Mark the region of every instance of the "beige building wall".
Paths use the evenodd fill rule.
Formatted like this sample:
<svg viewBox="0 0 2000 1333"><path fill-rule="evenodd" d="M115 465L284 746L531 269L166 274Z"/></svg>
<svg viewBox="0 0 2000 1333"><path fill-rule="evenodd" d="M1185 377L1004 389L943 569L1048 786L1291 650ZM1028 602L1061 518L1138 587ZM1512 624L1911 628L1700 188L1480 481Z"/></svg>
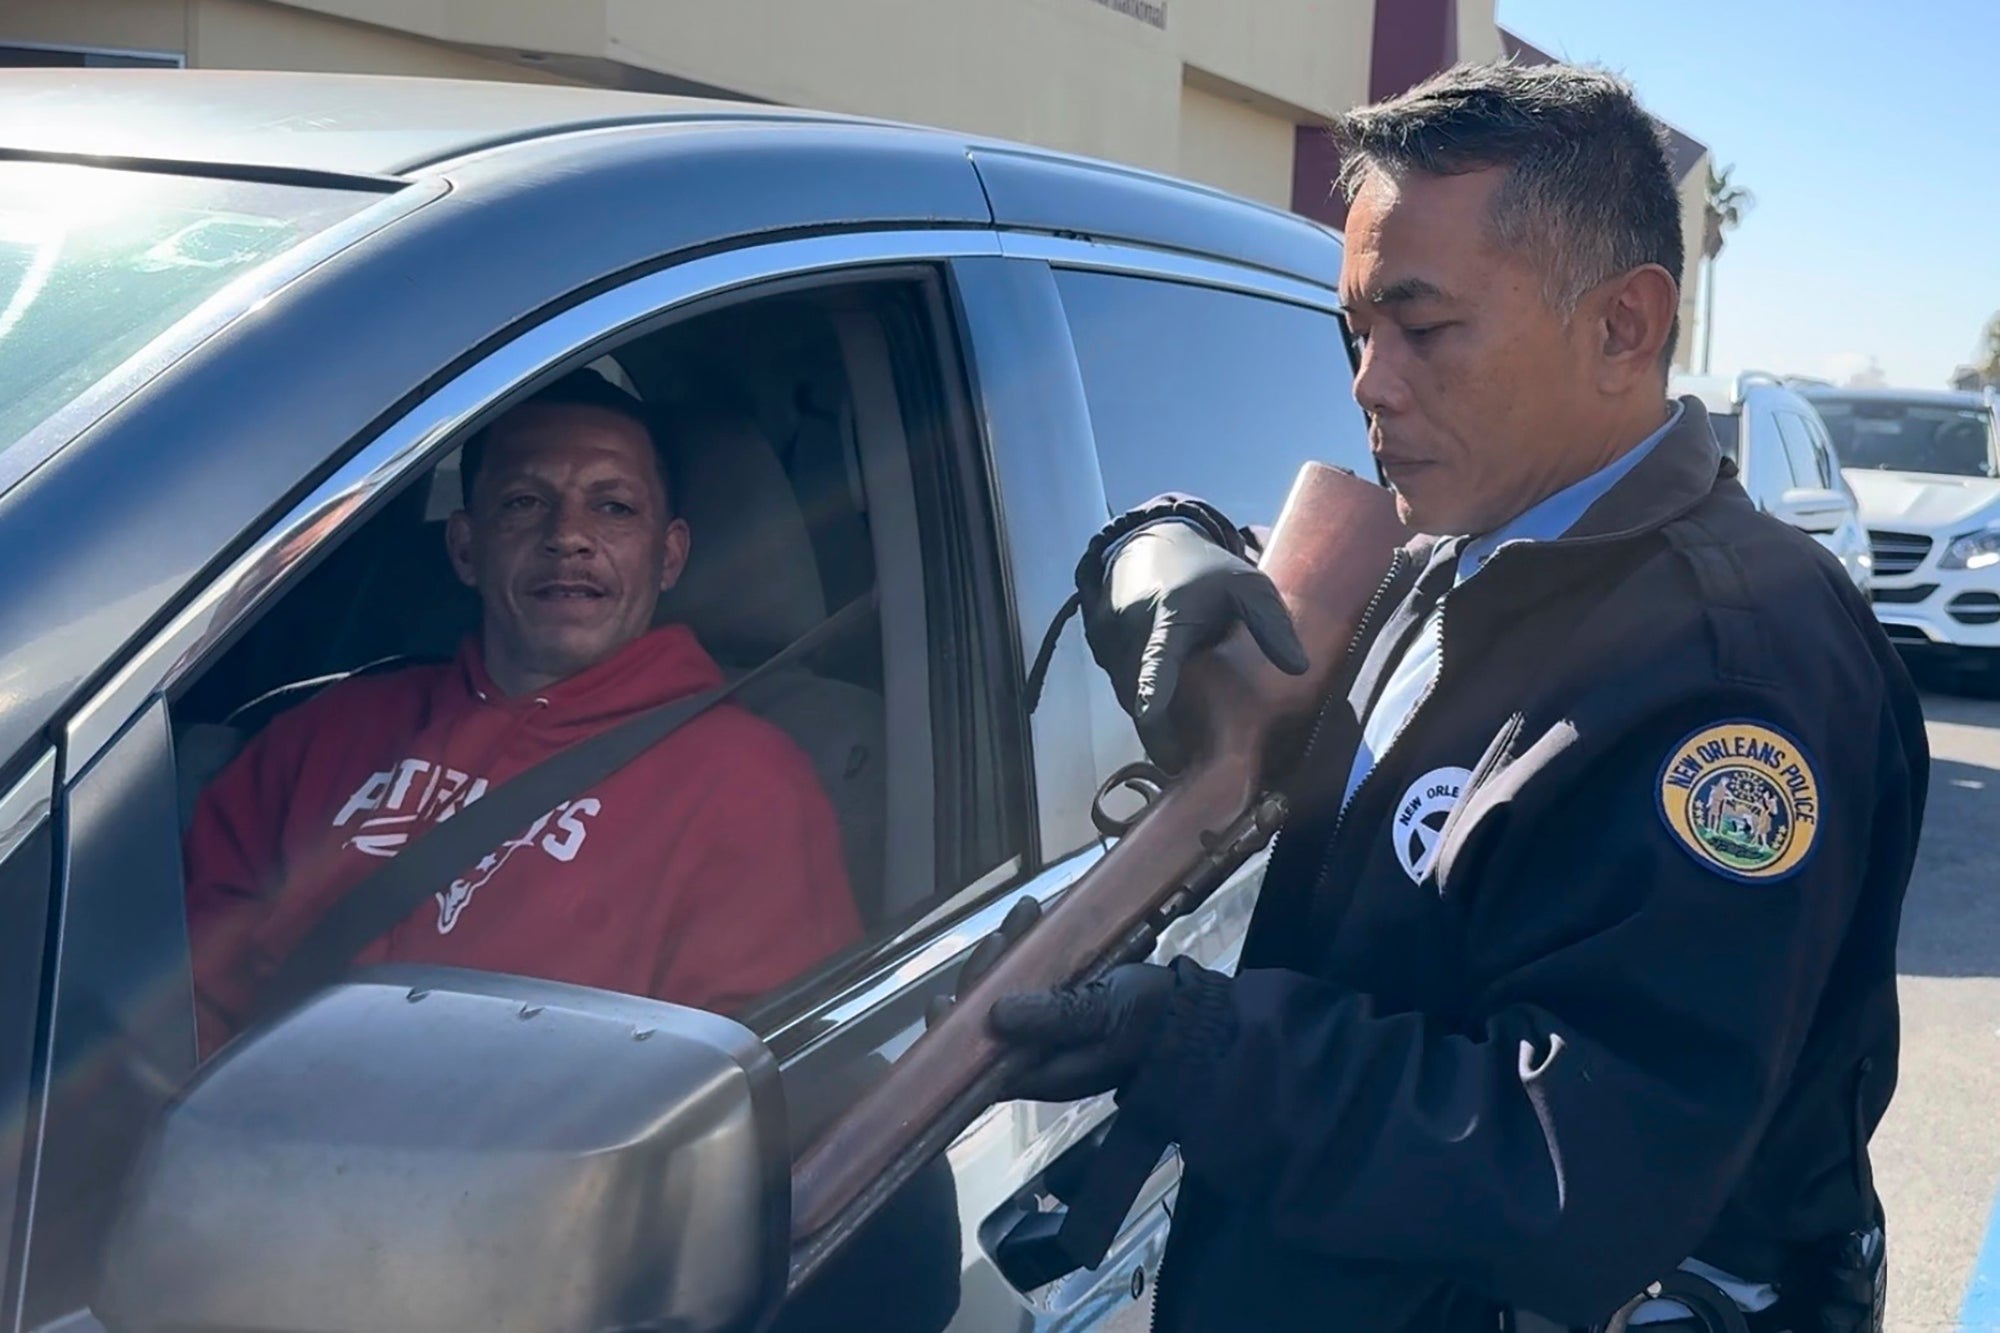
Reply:
<svg viewBox="0 0 2000 1333"><path fill-rule="evenodd" d="M1291 206L1297 122L1287 116L1264 109L1249 99L1202 78L1191 70L1181 89L1178 134L1178 174L1284 209Z"/></svg>
<svg viewBox="0 0 2000 1333"><path fill-rule="evenodd" d="M540 82L622 81L628 86L702 85L740 96L956 128L1168 171L1281 207L1291 204L1296 129L1367 99L1375 0L1146 0L1164 10L1165 28L1118 11L1109 0L288 0L0 0L0 41L183 54L190 66L372 72ZM1502 50L1492 0L1457 0L1458 54L1469 60L1497 59ZM1699 169L1682 192L1690 256L1683 322L1692 326L1702 208Z"/></svg>
<svg viewBox="0 0 2000 1333"><path fill-rule="evenodd" d="M482 57L435 41L255 0L9 0L0 11L0 40L44 45L181 55L190 67L382 73L538 82L565 81L526 66Z"/></svg>
<svg viewBox="0 0 2000 1333"><path fill-rule="evenodd" d="M1499 61L1505 54L1497 24L1493 0L1456 0L1458 56L1461 61L1472 63L1491 63Z"/></svg>
<svg viewBox="0 0 2000 1333"><path fill-rule="evenodd" d="M0 13L0 39L184 53L190 66L365 71L538 81L557 79L537 58L570 73L587 66L644 86L649 75L758 99L945 126L1179 173L1279 205L1289 204L1293 129L1364 99L1375 0L1149 0L1165 12L1164 28L1095 0L432 0L9 0Z"/></svg>
<svg viewBox="0 0 2000 1333"><path fill-rule="evenodd" d="M182 0L11 0L0 6L0 41L56 46L186 55L189 4Z"/></svg>
<svg viewBox="0 0 2000 1333"><path fill-rule="evenodd" d="M1375 0L1170 0L1169 34L1180 63L1293 108L1307 117L1325 117L1367 100L1372 47ZM1060 6L1077 0L1053 0Z"/></svg>
<svg viewBox="0 0 2000 1333"><path fill-rule="evenodd" d="M527 66L488 58L446 44L379 27L349 22L256 0L185 0L189 15L188 62L195 67L233 69L283 69L322 72L361 72L541 83L566 81Z"/></svg>

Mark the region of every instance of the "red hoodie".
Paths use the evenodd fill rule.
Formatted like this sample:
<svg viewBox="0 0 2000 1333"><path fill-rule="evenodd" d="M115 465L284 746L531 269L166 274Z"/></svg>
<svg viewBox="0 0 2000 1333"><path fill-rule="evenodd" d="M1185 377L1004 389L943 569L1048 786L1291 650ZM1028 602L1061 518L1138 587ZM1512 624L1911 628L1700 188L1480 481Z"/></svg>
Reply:
<svg viewBox="0 0 2000 1333"><path fill-rule="evenodd" d="M504 843L360 955L356 964L397 961L443 964L540 977L721 1010L779 986L859 936L834 814L806 756L777 727L726 703L689 722L646 754ZM418 832L543 759L640 711L720 684L722 674L689 630L675 625L650 632L606 661L524 699L507 699L489 680L476 642L450 663L349 680L274 720L202 793L186 845L188 905L203 1050L212 1050L254 1015L262 985L325 910Z"/></svg>

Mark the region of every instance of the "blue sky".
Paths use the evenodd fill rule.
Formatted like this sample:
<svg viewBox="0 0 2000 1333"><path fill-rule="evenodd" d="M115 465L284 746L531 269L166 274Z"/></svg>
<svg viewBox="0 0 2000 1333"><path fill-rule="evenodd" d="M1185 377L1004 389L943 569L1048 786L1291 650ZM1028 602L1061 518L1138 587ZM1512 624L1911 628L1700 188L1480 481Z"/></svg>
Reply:
<svg viewBox="0 0 2000 1333"><path fill-rule="evenodd" d="M1892 384L1942 387L1953 368L1971 359L1984 321L2000 308L2000 5L1992 0L1498 0L1498 22L1559 57L1605 65L1629 77L1648 109L1705 142L1757 201L1719 259L1713 368L1724 373L1747 367L1839 377L1876 359Z"/></svg>

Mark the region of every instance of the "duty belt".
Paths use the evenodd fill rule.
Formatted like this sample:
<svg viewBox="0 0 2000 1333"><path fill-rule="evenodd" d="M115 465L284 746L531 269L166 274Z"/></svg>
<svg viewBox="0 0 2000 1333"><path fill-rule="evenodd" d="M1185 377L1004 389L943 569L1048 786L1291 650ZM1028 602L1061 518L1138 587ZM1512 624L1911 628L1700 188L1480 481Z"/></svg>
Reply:
<svg viewBox="0 0 2000 1333"><path fill-rule="evenodd" d="M1503 1310L1500 1321L1502 1333L1742 1333L1883 1333L1887 1275L1885 1235L1880 1227L1843 1234L1807 1249L1779 1287L1779 1301L1763 1311L1744 1311L1720 1287L1697 1274L1678 1269L1629 1300L1608 1320L1581 1328L1558 1323L1526 1311ZM1658 1300L1674 1301L1687 1309L1689 1315L1632 1324L1631 1320L1645 1307Z"/></svg>

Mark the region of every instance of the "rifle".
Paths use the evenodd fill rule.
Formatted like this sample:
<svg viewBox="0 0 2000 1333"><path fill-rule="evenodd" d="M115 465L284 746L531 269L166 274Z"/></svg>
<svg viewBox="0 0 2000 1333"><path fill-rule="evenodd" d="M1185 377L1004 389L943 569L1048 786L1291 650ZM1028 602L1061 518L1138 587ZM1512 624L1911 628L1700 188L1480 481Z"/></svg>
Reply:
<svg viewBox="0 0 2000 1333"><path fill-rule="evenodd" d="M999 996L1083 980L1149 955L1163 927L1196 907L1269 840L1286 814L1285 798L1273 788L1273 752L1313 713L1340 666L1405 534L1388 491L1333 467L1309 462L1298 475L1260 561L1287 605L1311 664L1303 677L1286 676L1266 660L1242 627L1185 668L1174 706L1199 725L1196 757L1118 841L865 1093L798 1160L791 1175L793 1252L789 1290L794 1293L904 1183L1000 1097L1014 1072L1014 1055L988 1032L985 1015Z"/></svg>

